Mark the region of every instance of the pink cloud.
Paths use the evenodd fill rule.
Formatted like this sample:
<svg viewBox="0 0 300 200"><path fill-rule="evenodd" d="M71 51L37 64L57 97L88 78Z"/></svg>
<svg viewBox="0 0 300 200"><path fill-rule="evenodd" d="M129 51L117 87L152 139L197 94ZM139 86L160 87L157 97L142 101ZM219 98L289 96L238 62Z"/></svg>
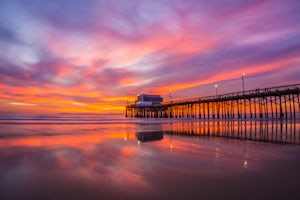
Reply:
<svg viewBox="0 0 300 200"><path fill-rule="evenodd" d="M298 1L244 1L232 0L227 2L187 1L133 1L113 3L109 1L77 1L71 2L52 1L42 5L39 1L31 4L18 3L2 5L3 9L0 15L3 19L10 19L0 24L0 49L3 53L0 57L0 83L2 88L0 97L10 109L15 109L8 102L38 103L39 108L56 108L60 111L64 106L69 110L79 110L78 105L86 105L88 111L94 110L107 112L110 105L121 110L124 97L133 98L138 92L166 94L169 89L177 90L178 96L189 97L209 94L209 84L217 82L231 87L223 91L233 92L239 90L239 87L232 87L239 78L239 74L243 71L248 75L248 89L271 84L276 84L276 80L281 83L293 83L298 81L299 70L295 66L299 65L300 46L299 39L300 33ZM11 20L11 12L19 16L18 20ZM282 73L288 68L295 73ZM267 78L261 79L263 73ZM24 24L26 18L29 22Z"/></svg>

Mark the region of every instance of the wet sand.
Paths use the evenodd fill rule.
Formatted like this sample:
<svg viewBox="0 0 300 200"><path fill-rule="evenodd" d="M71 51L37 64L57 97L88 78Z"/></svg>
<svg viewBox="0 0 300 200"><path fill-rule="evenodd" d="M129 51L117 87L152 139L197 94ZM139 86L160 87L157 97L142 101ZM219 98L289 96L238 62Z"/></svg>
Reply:
<svg viewBox="0 0 300 200"><path fill-rule="evenodd" d="M253 123L247 122L245 127L240 128L242 124L235 123L232 129L227 129L223 126L217 126L218 123L182 122L167 121L160 123L152 123L148 121L144 123L98 123L83 124L33 123L0 123L0 199L170 199L297 199L300 194L297 182L300 176L300 170L299 121L286 126L279 123L274 123L262 124L258 121L256 134L264 139L278 136L276 140L265 140L261 141L249 138L250 133L254 135ZM236 135L240 134L246 138L227 137L228 131ZM281 135L283 142L277 142ZM280 136L281 126L283 131Z"/></svg>

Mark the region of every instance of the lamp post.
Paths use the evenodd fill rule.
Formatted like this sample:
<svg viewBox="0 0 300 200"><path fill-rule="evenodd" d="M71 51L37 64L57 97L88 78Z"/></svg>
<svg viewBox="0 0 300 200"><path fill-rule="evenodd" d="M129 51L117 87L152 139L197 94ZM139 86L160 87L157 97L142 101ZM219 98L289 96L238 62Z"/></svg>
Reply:
<svg viewBox="0 0 300 200"><path fill-rule="evenodd" d="M219 103L218 101L216 105L217 113L218 119L219 117ZM217 97L218 95L218 90L217 92L218 85L216 84L214 85L216 92L216 98L219 98ZM214 116L213 115L213 117L214 117Z"/></svg>
<svg viewBox="0 0 300 200"><path fill-rule="evenodd" d="M169 90L169 94L170 104L171 111L170 109L170 118L173 118L172 111L172 90Z"/></svg>
<svg viewBox="0 0 300 200"><path fill-rule="evenodd" d="M242 81L243 93L244 95L244 79L245 73L242 73Z"/></svg>
<svg viewBox="0 0 300 200"><path fill-rule="evenodd" d="M127 119L128 115L127 113L128 109L127 111L128 101L126 97L125 101L126 99L125 106L125 116Z"/></svg>

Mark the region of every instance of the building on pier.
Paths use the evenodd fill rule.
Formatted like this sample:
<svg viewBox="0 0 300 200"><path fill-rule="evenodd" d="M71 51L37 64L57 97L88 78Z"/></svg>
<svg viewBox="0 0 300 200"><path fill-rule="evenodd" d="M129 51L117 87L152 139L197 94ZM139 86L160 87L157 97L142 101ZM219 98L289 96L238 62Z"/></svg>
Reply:
<svg viewBox="0 0 300 200"><path fill-rule="evenodd" d="M163 98L159 95L153 95L141 94L137 96L137 100L135 104L138 106L155 106L159 105L163 102Z"/></svg>

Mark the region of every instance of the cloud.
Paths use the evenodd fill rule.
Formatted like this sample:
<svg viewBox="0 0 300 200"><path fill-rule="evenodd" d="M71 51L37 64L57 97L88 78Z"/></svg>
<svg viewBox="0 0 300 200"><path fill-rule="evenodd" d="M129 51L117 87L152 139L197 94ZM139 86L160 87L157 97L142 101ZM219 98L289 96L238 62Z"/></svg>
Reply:
<svg viewBox="0 0 300 200"><path fill-rule="evenodd" d="M1 1L0 6L0 48L2 52L0 56L0 83L2 88L1 97L7 99L11 98L11 102L47 102L49 107L77 106L71 102L77 102L84 105L97 107L97 111L103 109L108 110L110 106L120 105L125 97L133 98L137 93L167 93L170 89L175 90L178 95L193 97L200 90L206 93L205 86L217 82L232 86L243 71L253 83L248 83L248 88L274 84L276 79L281 83L293 83L298 81L299 70L295 66L299 65L300 45L299 2L291 0L286 2L278 1L247 1L229 0L225 2L189 0L153 1L96 1L92 0L81 1L56 0L52 1L30 0L27 1ZM229 92L238 91L240 87L230 87ZM287 68L295 73L283 73ZM262 80L262 76L269 77Z"/></svg>
<svg viewBox="0 0 300 200"><path fill-rule="evenodd" d="M21 42L18 37L16 33L10 28L5 25L5 22L1 21L0 22L0 39L1 45L5 45L6 44L7 46L7 43L19 43Z"/></svg>

